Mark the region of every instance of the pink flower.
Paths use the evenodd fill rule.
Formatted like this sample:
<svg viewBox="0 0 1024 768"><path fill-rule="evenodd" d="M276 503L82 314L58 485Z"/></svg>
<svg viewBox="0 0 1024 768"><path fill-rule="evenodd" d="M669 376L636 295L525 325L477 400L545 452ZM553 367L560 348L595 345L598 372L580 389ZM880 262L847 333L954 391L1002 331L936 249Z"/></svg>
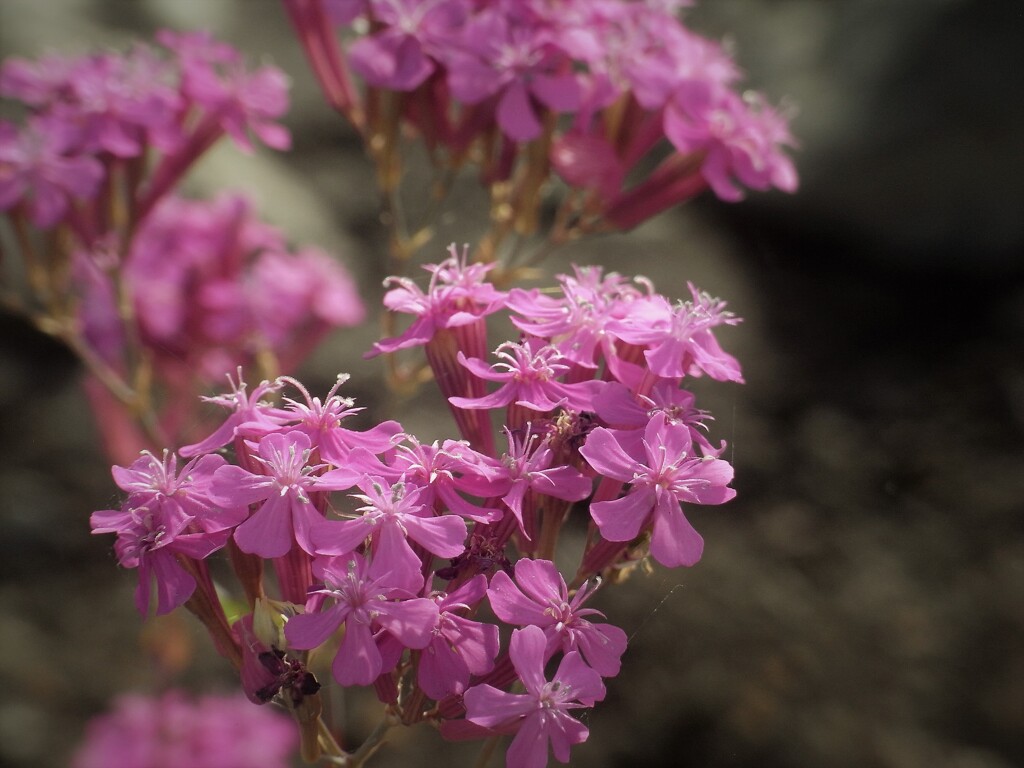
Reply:
<svg viewBox="0 0 1024 768"><path fill-rule="evenodd" d="M721 325L735 325L741 320L725 309L725 303L689 285L693 300L671 305L663 296L656 295L632 304L627 317L609 323L608 331L627 343L647 346L644 356L651 371L662 378L679 379L687 375L694 376L705 373L715 380L743 382L740 366L736 359L721 349L711 329Z"/></svg>
<svg viewBox="0 0 1024 768"><path fill-rule="evenodd" d="M190 61L201 62L210 65L241 63L241 54L229 44L216 40L210 32L203 30L180 32L168 29L158 30L155 38L162 46L176 54L180 62L186 70Z"/></svg>
<svg viewBox="0 0 1024 768"><path fill-rule="evenodd" d="M323 516L312 503L309 494L315 490L330 490L332 485L315 476L325 465L310 465L310 439L302 432L292 432L268 434L259 440L255 454L250 455L251 460L260 465L266 474L255 474L235 465L222 466L214 475L212 487L213 498L219 503L232 506L262 503L252 516L235 529L234 539L242 551L268 558L279 557L288 553L295 541L308 554L316 552L312 538L313 527L323 522Z"/></svg>
<svg viewBox="0 0 1024 768"><path fill-rule="evenodd" d="M375 633L382 630L398 639L407 648L422 649L430 643L438 620L438 608L432 600L414 597L422 581L417 573L403 575L393 571L390 564L379 563L375 558L369 563L358 553L342 558L317 558L314 562L314 574L323 580L324 587L312 591L304 613L291 617L285 627L285 634L291 648L310 649L320 646L344 623L346 632L332 664L333 677L342 685L369 685L384 671L384 662L374 638ZM312 611L327 599L334 603L318 613Z"/></svg>
<svg viewBox="0 0 1024 768"><path fill-rule="evenodd" d="M733 478L733 468L724 460L694 455L689 431L685 426L669 424L664 413L660 411L653 416L645 429L640 452L630 454L614 431L598 427L591 432L580 452L599 474L631 484L625 496L614 500L593 502L590 506L591 515L605 539L615 542L632 541L648 521L652 522L650 553L660 563L668 567L691 566L699 560L703 549L703 540L690 524L680 508L680 502L703 504L722 504L735 496L735 491L727 485Z"/></svg>
<svg viewBox="0 0 1024 768"><path fill-rule="evenodd" d="M58 55L46 55L34 60L13 57L6 60L0 66L0 95L19 100L33 108L44 108L56 101L69 99L70 95L70 86L74 73L79 65L79 60Z"/></svg>
<svg viewBox="0 0 1024 768"><path fill-rule="evenodd" d="M158 604L156 614L162 615L185 603L196 589L196 581L179 562L178 555L201 560L225 544L229 534L227 530L217 533L191 532L189 527L192 519L177 508L167 506L155 509L144 506L134 506L129 503L120 510L95 511L89 518L93 534L113 533L117 535L114 548L121 566L138 570L138 583L135 593L135 604L141 615L148 615L152 585L155 581Z"/></svg>
<svg viewBox="0 0 1024 768"><path fill-rule="evenodd" d="M80 61L70 79L70 97L50 105L54 114L81 127L83 147L94 153L106 153L123 158L139 157L149 144L166 151L174 148L181 139L178 117L182 107L182 100L176 85L176 71L149 46L138 44L126 54L105 54L88 57Z"/></svg>
<svg viewBox="0 0 1024 768"><path fill-rule="evenodd" d="M600 391L604 382L590 381L564 384L556 380L570 369L564 361L565 357L554 347L534 338L523 343L505 342L495 350L495 355L503 360L492 367L477 359L466 359L460 351L458 361L477 378L502 383L501 387L491 394L478 398L450 397L448 401L459 409L488 409L501 407L514 403L525 408L546 413L560 407L580 411L590 410L594 396Z"/></svg>
<svg viewBox="0 0 1024 768"><path fill-rule="evenodd" d="M629 304L641 296L639 290L616 272L603 275L601 267L579 267L574 265L574 274L557 276L563 296L557 298L541 294L536 290L512 289L506 305L519 316L512 315L512 322L524 333L546 339L569 361L593 369L599 364L601 353L606 357L614 357L613 338L607 331L608 324L627 315Z"/></svg>
<svg viewBox="0 0 1024 768"><path fill-rule="evenodd" d="M496 120L503 132L514 141L529 141L540 135L542 128L536 104L557 112L573 111L579 104L580 94L578 81L571 71L571 63L567 55L559 49L554 38L542 28L528 23L518 23L513 14L500 9L490 8L478 14L464 26L460 46L454 46L447 57L448 83L455 98L473 105L493 95L497 99Z"/></svg>
<svg viewBox="0 0 1024 768"><path fill-rule="evenodd" d="M453 515L435 515L432 507L422 504L423 488L409 488L400 481L391 486L379 478L368 477L358 484L363 493L352 496L365 504L357 510L363 515L352 520L320 522L312 531L317 554L328 555L346 555L354 551L367 538L371 539L375 562L385 562L393 569L418 572L421 566L421 558L414 552L407 539L411 539L428 552L446 558L454 557L464 552L467 527L463 519Z"/></svg>
<svg viewBox="0 0 1024 768"><path fill-rule="evenodd" d="M544 676L547 641L541 628L529 626L513 632L509 654L519 678L527 692L523 694L508 693L485 684L470 688L464 695L466 720L499 733L516 733L505 757L509 768L544 768L548 761L549 746L556 759L568 763L570 746L587 740L589 729L569 714L569 710L588 707L605 697L605 689L597 672L586 665L578 653L572 652L564 656L551 681L547 682Z"/></svg>
<svg viewBox="0 0 1024 768"><path fill-rule="evenodd" d="M291 146L289 130L275 121L288 109L288 79L281 70L267 65L249 73L240 63L231 62L217 69L207 60L192 57L183 62L183 89L186 96L206 110L243 151L253 151L250 133L272 149L285 150Z"/></svg>
<svg viewBox="0 0 1024 768"><path fill-rule="evenodd" d="M72 768L162 768L169 766L196 768L286 768L292 764L290 758L297 746L297 732L290 719L269 709L254 707L242 696L207 696L191 702L181 691L171 691L156 699L134 693L123 695L116 700L112 711L95 718L88 724L84 740L71 761Z"/></svg>
<svg viewBox="0 0 1024 768"><path fill-rule="evenodd" d="M439 511L446 509L465 518L479 522L494 522L501 516L498 510L484 508L471 503L461 496L460 492L483 498L491 496L496 488L507 487L501 480L502 472L494 465L494 460L475 451L464 441L445 440L440 446L436 441L430 445L422 444L414 435L405 435L403 443L396 446L390 466L381 465L381 471L375 474L393 473L394 479L402 478L406 483L422 488L425 492L424 503L432 506Z"/></svg>
<svg viewBox="0 0 1024 768"><path fill-rule="evenodd" d="M449 258L439 264L424 265L424 269L432 274L426 293L409 278L389 277L385 282L385 286L396 285L384 296L384 303L388 310L413 315L417 318L401 336L376 342L368 357L428 343L440 330L471 325L502 308L505 295L486 282L486 274L497 264L468 263L465 252L460 257L454 244L449 247Z"/></svg>
<svg viewBox="0 0 1024 768"><path fill-rule="evenodd" d="M182 515L189 517L204 530L211 533L234 527L248 516L245 507L225 507L215 504L211 497L211 485L215 471L226 464L225 458L217 455L204 455L190 461L178 472L177 457L165 450L162 461L146 451L129 468L114 466L112 472L116 485L129 494L129 503L140 507L145 506L162 519L175 519Z"/></svg>
<svg viewBox="0 0 1024 768"><path fill-rule="evenodd" d="M531 423L527 423L525 433L515 433L505 429L509 442L509 452L503 457L504 477L509 483L507 490L503 489L502 501L513 513L521 530L525 533L523 514L523 503L528 491L567 501L580 501L590 495L593 482L571 466L563 465L552 466L554 453L546 440L542 440L539 434L531 432Z"/></svg>
<svg viewBox="0 0 1024 768"><path fill-rule="evenodd" d="M553 563L546 560L532 560L524 558L515 564L515 582L504 570L494 573L487 593L489 601L497 617L508 624L537 626L542 629L547 640L546 656L551 657L558 649L564 652L579 651L590 666L603 677L616 676L620 669L620 658L627 645L627 635L618 627L606 623L594 624L586 617L590 616L605 617L600 611L581 607L593 593L585 583L570 600L565 581Z"/></svg>
<svg viewBox="0 0 1024 768"><path fill-rule="evenodd" d="M256 260L248 276L247 299L254 312L255 327L274 348L282 348L314 330L316 324L332 327L350 327L360 324L365 318L365 308L353 278L337 261L318 249L308 248L293 254L273 251L262 253Z"/></svg>
<svg viewBox="0 0 1024 768"><path fill-rule="evenodd" d="M226 394L203 398L204 401L229 409L231 412L225 421L211 434L200 442L182 447L178 454L187 458L217 450L230 442L237 437L250 437L266 434L276 430L287 421L278 409L272 408L263 398L269 393L277 391L282 384L264 381L254 389L251 395L247 393L247 386L241 377L241 369L238 370L236 383L228 376L231 392Z"/></svg>
<svg viewBox="0 0 1024 768"><path fill-rule="evenodd" d="M94 158L76 154L74 150L78 137L77 128L54 118L35 117L20 132L8 123L0 122L0 210L7 210L22 202L26 204L30 218L37 227L46 228L54 226L68 211L72 200L86 200L94 195L104 174L102 165Z"/></svg>
<svg viewBox="0 0 1024 768"><path fill-rule="evenodd" d="M696 408L694 394L680 388L674 379L659 379L647 395L634 395L628 388L617 382L611 382L595 400L594 411L604 423L615 430L620 443L625 447L632 438L636 443L636 447L630 447L628 452L636 454L643 436L643 430L657 412L665 413L668 423L685 425L704 456L719 457L726 448L724 440L718 447L712 446L705 433L707 429L705 422L714 418L706 411Z"/></svg>
<svg viewBox="0 0 1024 768"><path fill-rule="evenodd" d="M663 107L681 81L688 79L723 85L734 82L740 75L739 69L720 44L697 35L679 23L673 12L636 5L629 24L624 25L625 36L617 61L639 104L648 110L658 110Z"/></svg>
<svg viewBox="0 0 1024 768"><path fill-rule="evenodd" d="M458 611L472 611L473 607L482 600L487 587L486 577L480 573L450 594L441 593L432 596L439 610L439 620L429 644L421 653L418 671L418 681L424 692L437 701L449 694L460 694L465 690L472 675L484 675L492 669L499 649L499 635L497 626L476 621L458 615Z"/></svg>
<svg viewBox="0 0 1024 768"><path fill-rule="evenodd" d="M314 396L297 380L289 376L281 377L277 380L279 384L290 384L300 391L303 401L285 397L286 406L283 412L296 420L293 430L305 433L310 439L311 445L318 449L321 458L337 467L321 476L323 481L342 480L344 475L351 479L351 484L342 487L332 486L335 490L343 490L354 485L362 472L355 470L350 459L353 450L363 450L372 454L385 452L394 446L401 431L401 425L394 421L385 421L365 431L356 431L341 427L341 422L361 412L363 408L354 406L354 400L337 394L339 388L350 378L348 374L340 374L324 400Z"/></svg>
<svg viewBox="0 0 1024 768"><path fill-rule="evenodd" d="M415 90L436 68L437 50L449 42L466 18L468 4L463 0L371 0L373 20L385 25L381 31L359 39L349 49L349 58L352 66L371 86L400 91Z"/></svg>
<svg viewBox="0 0 1024 768"><path fill-rule="evenodd" d="M224 370L251 363L260 353L270 350L284 370L293 369L332 326L358 324L365 310L350 276L340 264L316 249L288 252L281 232L256 218L251 202L239 195L222 195L212 201L188 201L174 196L163 198L142 223L132 242L125 269L137 312L142 339L153 352L156 364L165 369L188 368L190 377L196 369L212 379L221 376Z"/></svg>
<svg viewBox="0 0 1024 768"><path fill-rule="evenodd" d="M733 91L704 80L688 80L681 83L673 95L664 114L664 129L666 135L680 153L705 152L701 173L716 194L725 201L737 201L743 194L734 184L735 179L754 189L763 190L774 186L791 193L797 189L797 176L791 160L781 152L780 146L795 144L784 119L758 99L748 103Z"/></svg>

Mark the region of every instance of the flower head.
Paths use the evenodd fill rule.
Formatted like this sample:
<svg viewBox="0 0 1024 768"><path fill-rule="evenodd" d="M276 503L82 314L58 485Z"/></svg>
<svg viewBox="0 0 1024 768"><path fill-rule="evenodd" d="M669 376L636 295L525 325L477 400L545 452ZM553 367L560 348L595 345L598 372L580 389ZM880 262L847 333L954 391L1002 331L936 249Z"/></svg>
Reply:
<svg viewBox="0 0 1024 768"><path fill-rule="evenodd" d="M643 355L652 373L664 378L679 379L688 375L693 376L705 373L715 380L743 382L739 363L735 358L722 350L713 332L714 328L721 325L735 325L741 320L725 308L725 302L713 297L689 284L692 300L670 304L663 296L657 295L632 303L628 315L609 324L609 330L618 338L631 344L648 346Z"/></svg>
<svg viewBox="0 0 1024 768"><path fill-rule="evenodd" d="M314 474L324 465L310 465L310 441L306 434L294 432L270 434L260 439L251 458L264 472L257 474L233 465L226 465L217 470L213 479L212 490L215 501L232 506L259 504L258 509L244 522L235 529L234 538L241 550L267 558L284 556L291 548L295 540L304 551L311 554L315 551L311 538L311 529L324 518L313 505L309 495L315 484Z"/></svg>
<svg viewBox="0 0 1024 768"><path fill-rule="evenodd" d="M341 685L368 685L384 671L384 660L373 637L380 629L392 635L408 648L424 648L429 644L438 621L438 608L432 600L413 596L421 580L417 574L398 574L374 560L368 561L357 553L343 557L316 558L313 573L323 580L323 587L312 591L306 613L291 617L285 627L285 634L291 647L299 649L312 649L322 644L344 623L346 632L331 667L335 678ZM318 613L312 610L330 599L333 603Z"/></svg>
<svg viewBox="0 0 1024 768"><path fill-rule="evenodd" d="M571 70L571 61L550 31L526 14L520 17L499 8L488 8L470 19L463 28L460 44L451 48L446 57L449 87L456 98L472 105L492 96L496 99L495 116L500 129L514 141L530 141L541 134L542 128L538 107L562 113L573 110L579 105L580 91L578 80Z"/></svg>
<svg viewBox="0 0 1024 768"><path fill-rule="evenodd" d="M463 518L452 515L435 515L433 509L422 502L423 489L414 486L409 488L401 481L391 485L380 478L368 477L358 484L363 493L353 496L365 505L356 510L363 514L353 520L321 522L314 530L314 540L318 554L345 555L352 552L367 538L371 540L376 562L387 562L389 568L417 573L422 561L409 544L409 538L428 552L450 559L464 552L467 527Z"/></svg>
<svg viewBox="0 0 1024 768"><path fill-rule="evenodd" d="M439 264L425 265L425 269L431 273L428 289L424 292L417 284L408 278L390 277L384 283L395 286L385 294L384 304L391 311L414 315L416 319L404 333L397 337L377 342L368 357L428 343L442 329L459 327L469 325L502 308L505 295L486 281L486 275L496 264L469 263L465 252L460 256L453 243L449 249L449 258Z"/></svg>
<svg viewBox="0 0 1024 768"><path fill-rule="evenodd" d="M581 607L593 593L585 583L570 599L565 581L553 563L547 560L532 560L524 558L515 564L515 581L504 571L495 572L488 589L488 597L493 610L500 620L511 624L541 627L547 640L547 655L551 657L558 649L564 652L579 651L591 667L605 678L619 674L621 656L626 647L627 637L619 627L604 623L593 623L588 617L604 617L599 610Z"/></svg>
<svg viewBox="0 0 1024 768"><path fill-rule="evenodd" d="M79 136L75 127L59 120L39 116L34 118L20 131L8 123L0 122L0 210L7 210L19 203L24 203L34 224L44 228L52 227L67 213L73 200L86 200L94 195L104 174L101 164L94 158L79 153L74 149Z"/></svg>
<svg viewBox="0 0 1024 768"><path fill-rule="evenodd" d="M183 566L177 555L201 560L226 543L230 531L211 533L190 531L191 518L178 507L170 506L153 508L133 505L129 502L120 510L95 511L89 518L93 534L114 533L118 536L114 546L120 566L138 570L138 583L135 593L136 606L142 616L148 615L154 583L157 596L157 615L165 614L186 602L196 589L196 580Z"/></svg>
<svg viewBox="0 0 1024 768"><path fill-rule="evenodd" d="M590 731L570 714L570 710L587 707L604 698L605 690L598 673L585 664L578 653L572 652L565 655L549 683L544 676L547 641L540 627L528 626L513 632L509 654L519 679L527 690L525 694L508 693L485 684L472 687L464 694L466 720L500 733L516 733L506 754L509 768L542 768L547 764L549 748L559 762L568 762L570 746L587 740Z"/></svg>
<svg viewBox="0 0 1024 768"><path fill-rule="evenodd" d="M206 531L213 532L233 527L246 517L245 507L225 507L214 503L211 497L211 485L215 471L226 464L225 458L217 455L205 455L193 459L178 471L176 456L165 450L162 460L146 451L129 467L113 466L112 473L115 481L120 488L129 494L129 499L132 504L149 508L165 519L185 517L191 518Z"/></svg>
<svg viewBox="0 0 1024 768"><path fill-rule="evenodd" d="M93 719L87 727L85 738L72 759L71 768L108 768L113 765L128 768L161 768L165 766L188 766L192 768L287 768L291 763L289 758L297 745L296 731L288 719L269 709L253 707L243 696L207 696L192 702L180 691L171 691L156 699L138 694L125 694L115 701L112 711Z"/></svg>
<svg viewBox="0 0 1024 768"><path fill-rule="evenodd" d="M460 352L458 360L477 378L502 383L501 387L493 393L479 398L452 397L448 400L459 409L487 409L505 406L512 403L533 410L545 413L561 407L582 411L591 409L593 399L604 383L596 381L586 381L566 384L557 380L571 368L565 358L554 346L544 344L542 340L531 338L524 343L504 342L495 351L495 356L501 359L493 367L478 359L467 359Z"/></svg>
<svg viewBox="0 0 1024 768"><path fill-rule="evenodd" d="M467 687L472 675L482 675L492 670L499 648L498 626L468 619L459 613L470 611L482 599L487 587L486 578L480 573L453 592L430 595L439 609L439 621L429 645L424 648L420 657L418 680L425 693L436 701L451 693L462 693Z"/></svg>
<svg viewBox="0 0 1024 768"><path fill-rule="evenodd" d="M703 548L703 540L690 524L680 508L680 502L703 504L722 504L735 496L735 491L727 486L733 476L733 469L725 460L694 455L689 430L683 425L669 423L664 411L653 416L645 429L639 452L630 455L614 431L603 428L593 429L580 452L595 470L601 474L630 484L629 491L619 499L591 503L590 512L603 537L609 541L628 542L635 538L648 521L652 521L651 555L666 567L689 566L699 561Z"/></svg>

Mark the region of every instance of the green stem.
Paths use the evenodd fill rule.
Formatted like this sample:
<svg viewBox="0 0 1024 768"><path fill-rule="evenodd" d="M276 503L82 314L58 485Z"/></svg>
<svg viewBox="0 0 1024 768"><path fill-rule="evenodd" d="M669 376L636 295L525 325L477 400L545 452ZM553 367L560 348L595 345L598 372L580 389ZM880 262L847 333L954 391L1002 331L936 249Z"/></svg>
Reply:
<svg viewBox="0 0 1024 768"><path fill-rule="evenodd" d="M487 738L481 747L480 751L474 764L474 768L486 768L501 738L501 735L494 735Z"/></svg>

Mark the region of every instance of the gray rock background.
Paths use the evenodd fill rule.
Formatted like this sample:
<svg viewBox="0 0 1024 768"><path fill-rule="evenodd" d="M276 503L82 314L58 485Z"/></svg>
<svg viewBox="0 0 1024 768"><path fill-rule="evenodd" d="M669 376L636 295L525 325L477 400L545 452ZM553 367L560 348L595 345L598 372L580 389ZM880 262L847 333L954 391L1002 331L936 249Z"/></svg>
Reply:
<svg viewBox="0 0 1024 768"><path fill-rule="evenodd" d="M1020 48L1024 10L1009 0L717 0L692 11L693 27L712 36L731 35L753 86L798 105L800 194L756 195L737 207L706 200L651 222L628 236L580 245L549 266L586 260L652 277L663 292L679 296L688 279L725 298L746 321L723 340L744 362L748 385L699 389L716 418L714 435L729 440L739 498L726 507L691 512L707 543L705 559L692 570L641 574L601 597L608 616L633 636L622 674L590 717L591 741L574 751L573 766L1000 768L1024 764L1024 263L1024 126ZM89 537L86 516L117 499L69 356L13 318L0 316L0 685L0 765L63 766L86 720L123 689L154 690L164 682L150 662L164 635L182 633L198 644L196 664L180 679L199 690L230 687L232 680L188 620L166 624L141 637L131 598L134 575L117 570L108 541ZM0 53L26 55L120 44L163 26L210 28L257 60L270 59L293 77L294 153L245 158L225 148L213 154L192 181L196 188L243 187L297 243L317 243L337 253L355 271L371 306L379 299L381 240L370 170L353 138L321 101L277 3L267 0L0 0ZM363 405L387 410L424 438L446 434L435 398L382 402L378 367L358 361L377 331L373 326L335 336L311 362L304 378L324 391L339 369L353 372L352 392ZM398 733L374 764L402 766L469 763L474 752L422 729ZM353 714L353 735L373 725Z"/></svg>

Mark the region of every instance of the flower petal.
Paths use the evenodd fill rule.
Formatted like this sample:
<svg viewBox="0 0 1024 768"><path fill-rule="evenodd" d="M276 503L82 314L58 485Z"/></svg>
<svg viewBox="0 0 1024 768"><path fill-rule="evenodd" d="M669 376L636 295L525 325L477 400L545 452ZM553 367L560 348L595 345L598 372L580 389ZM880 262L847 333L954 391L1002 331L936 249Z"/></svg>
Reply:
<svg viewBox="0 0 1024 768"><path fill-rule="evenodd" d="M595 503L590 506L591 515L600 530L602 536L609 541L626 542L635 538L646 521L655 503L654 493L648 487L636 486L623 497L615 500Z"/></svg>
<svg viewBox="0 0 1024 768"><path fill-rule="evenodd" d="M686 518L674 497L665 493L655 509L650 551L653 558L666 567L691 566L700 560L703 549L703 539Z"/></svg>

